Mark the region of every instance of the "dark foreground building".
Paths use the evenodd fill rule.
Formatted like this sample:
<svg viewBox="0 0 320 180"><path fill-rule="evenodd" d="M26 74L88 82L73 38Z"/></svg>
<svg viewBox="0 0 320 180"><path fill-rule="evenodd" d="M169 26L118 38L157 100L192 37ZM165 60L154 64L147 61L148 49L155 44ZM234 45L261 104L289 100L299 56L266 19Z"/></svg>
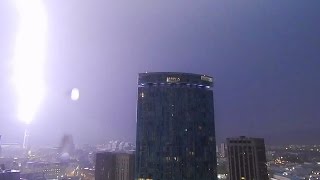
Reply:
<svg viewBox="0 0 320 180"><path fill-rule="evenodd" d="M134 154L120 153L106 152L96 153L95 177L95 180L133 180L134 178Z"/></svg>
<svg viewBox="0 0 320 180"><path fill-rule="evenodd" d="M20 171L12 170L8 170L2 171L1 169L0 174L0 180L20 180Z"/></svg>
<svg viewBox="0 0 320 180"><path fill-rule="evenodd" d="M260 138L251 138L242 136L238 138L228 138L227 140L229 167L229 174L230 180L268 180L268 176L266 163L266 159L264 139Z"/></svg>
<svg viewBox="0 0 320 180"><path fill-rule="evenodd" d="M213 93L212 89L213 85L213 81L212 77L202 75L183 73L143 73L139 74L138 86L137 123L136 152L136 180L216 180L216 151L215 134Z"/></svg>

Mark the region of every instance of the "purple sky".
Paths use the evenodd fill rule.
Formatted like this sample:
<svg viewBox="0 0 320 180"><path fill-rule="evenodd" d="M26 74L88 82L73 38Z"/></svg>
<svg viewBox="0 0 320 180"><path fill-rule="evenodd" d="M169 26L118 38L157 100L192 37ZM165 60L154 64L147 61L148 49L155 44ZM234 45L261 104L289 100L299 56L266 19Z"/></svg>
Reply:
<svg viewBox="0 0 320 180"><path fill-rule="evenodd" d="M320 120L320 34L320 1L277 0L265 1L196 1L192 0L178 1L156 1L144 0L140 1L72 0L46 0L49 27L46 71L47 95L31 127L32 143L57 145L64 133L73 134L76 143L94 143L112 139L135 141L137 73L148 71L177 71L207 74L215 77L215 97L216 129L218 142L229 136L247 135L252 136L265 137L268 143L318 143ZM9 0L1 0L0 5L0 132L5 142L22 142L23 126L15 117L16 99L10 79L10 64L13 53L15 34L17 30L17 15ZM72 102L67 94L74 87L80 88L80 101Z"/></svg>

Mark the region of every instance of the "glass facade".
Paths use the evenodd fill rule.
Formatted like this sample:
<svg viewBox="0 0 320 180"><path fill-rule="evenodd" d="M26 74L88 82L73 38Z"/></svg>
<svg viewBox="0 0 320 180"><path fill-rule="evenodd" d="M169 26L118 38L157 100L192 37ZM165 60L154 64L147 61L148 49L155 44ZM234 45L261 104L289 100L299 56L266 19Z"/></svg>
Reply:
<svg viewBox="0 0 320 180"><path fill-rule="evenodd" d="M212 78L208 76L183 73L143 73L139 74L138 91L137 118L136 157L136 179L151 180L216 180L216 151L215 134L213 94L212 88L213 84Z"/></svg>

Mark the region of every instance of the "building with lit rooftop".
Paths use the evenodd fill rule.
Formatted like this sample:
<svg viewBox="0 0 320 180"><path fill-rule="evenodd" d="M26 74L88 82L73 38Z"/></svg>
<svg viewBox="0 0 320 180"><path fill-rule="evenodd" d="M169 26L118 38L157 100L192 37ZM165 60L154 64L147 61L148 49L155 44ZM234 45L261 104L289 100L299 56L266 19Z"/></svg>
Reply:
<svg viewBox="0 0 320 180"><path fill-rule="evenodd" d="M209 76L204 75L185 73L157 72L149 73L139 73L138 88L137 119L136 150L136 171L135 175L137 180L167 180L171 179L178 180L213 180L217 179L216 158L215 126L214 120L213 87L213 78Z"/></svg>

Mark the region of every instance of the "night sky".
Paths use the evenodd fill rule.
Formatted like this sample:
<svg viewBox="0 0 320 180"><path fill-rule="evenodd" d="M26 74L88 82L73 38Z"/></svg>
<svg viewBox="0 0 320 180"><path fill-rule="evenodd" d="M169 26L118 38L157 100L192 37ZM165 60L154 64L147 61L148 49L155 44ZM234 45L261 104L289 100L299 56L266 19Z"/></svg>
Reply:
<svg viewBox="0 0 320 180"><path fill-rule="evenodd" d="M97 143L113 139L135 141L136 120L137 76L139 72L164 71L190 72L210 75L215 78L215 107L217 140L221 143L226 137L242 135L264 137L268 144L309 143L319 143L320 123L320 1L316 0L303 1L293 0L238 1L234 0L173 1L165 0L157 1L143 0L131 1L81 0L45 0L48 16L48 49L45 69L47 94L38 113L31 125L31 143L43 145L57 145L64 134L72 134L76 144ZM10 0L0 0L0 131L4 142L22 142L24 125L16 117L16 99L11 81L11 60L14 53L15 37L18 25L18 17ZM80 101L70 101L70 90L75 87L80 89Z"/></svg>

